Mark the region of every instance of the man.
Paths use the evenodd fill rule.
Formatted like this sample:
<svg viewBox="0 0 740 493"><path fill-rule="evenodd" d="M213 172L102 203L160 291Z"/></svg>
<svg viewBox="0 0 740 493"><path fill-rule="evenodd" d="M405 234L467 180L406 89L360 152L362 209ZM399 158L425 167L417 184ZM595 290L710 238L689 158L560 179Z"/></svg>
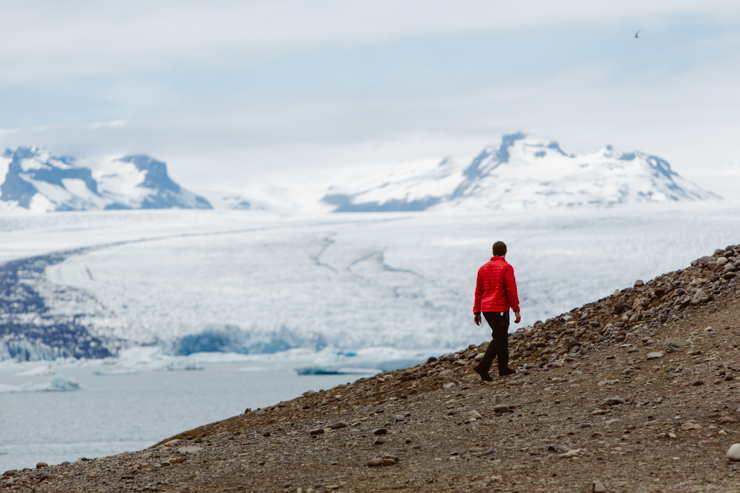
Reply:
<svg viewBox="0 0 740 493"><path fill-rule="evenodd" d="M513 267L505 261L507 247L503 242L497 241L493 246L493 256L490 261L481 267L478 272L475 295L474 312L474 323L480 326L482 313L492 330L492 341L489 345L483 358L474 369L484 381L492 381L489 371L494 359L498 357L499 376L513 375L516 371L508 367L508 341L509 311L512 307L515 314L515 323L519 323L521 319L516 283Z"/></svg>

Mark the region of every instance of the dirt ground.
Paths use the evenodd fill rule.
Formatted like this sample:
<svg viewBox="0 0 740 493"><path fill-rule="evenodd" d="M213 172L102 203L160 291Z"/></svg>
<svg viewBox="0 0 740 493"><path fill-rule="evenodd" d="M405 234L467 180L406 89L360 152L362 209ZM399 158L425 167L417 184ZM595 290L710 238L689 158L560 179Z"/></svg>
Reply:
<svg viewBox="0 0 740 493"><path fill-rule="evenodd" d="M693 262L691 267L643 283L511 335L510 350L517 374L484 382L472 370L487 344L482 344L414 367L379 375L256 410L179 434L143 451L4 473L0 478L0 490L51 492L113 492L146 491L178 492L247 491L283 492L368 491L633 492L740 492L740 462L728 460L729 446L740 441L740 354L740 283L730 266L740 262L740 247L730 247Z"/></svg>

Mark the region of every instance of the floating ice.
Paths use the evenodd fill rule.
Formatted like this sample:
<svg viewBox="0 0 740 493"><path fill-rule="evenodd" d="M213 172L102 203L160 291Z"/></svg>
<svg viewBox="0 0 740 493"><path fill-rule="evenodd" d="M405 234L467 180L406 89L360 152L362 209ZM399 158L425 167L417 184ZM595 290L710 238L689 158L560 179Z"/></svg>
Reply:
<svg viewBox="0 0 740 493"><path fill-rule="evenodd" d="M12 393L35 392L46 392L69 391L74 391L80 388L79 383L74 379L70 378L68 379L60 376L56 376L47 383L38 384L28 383L16 386L4 384L0 384L0 393Z"/></svg>

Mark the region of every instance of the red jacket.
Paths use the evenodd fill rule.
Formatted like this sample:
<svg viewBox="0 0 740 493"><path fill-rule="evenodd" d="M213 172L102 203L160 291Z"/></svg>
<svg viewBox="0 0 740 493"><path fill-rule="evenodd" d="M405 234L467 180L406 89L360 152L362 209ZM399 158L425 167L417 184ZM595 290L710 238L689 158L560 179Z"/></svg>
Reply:
<svg viewBox="0 0 740 493"><path fill-rule="evenodd" d="M503 257L495 256L478 270L475 297L474 312L508 312L511 307L516 312L520 311L518 296L513 267L505 261Z"/></svg>

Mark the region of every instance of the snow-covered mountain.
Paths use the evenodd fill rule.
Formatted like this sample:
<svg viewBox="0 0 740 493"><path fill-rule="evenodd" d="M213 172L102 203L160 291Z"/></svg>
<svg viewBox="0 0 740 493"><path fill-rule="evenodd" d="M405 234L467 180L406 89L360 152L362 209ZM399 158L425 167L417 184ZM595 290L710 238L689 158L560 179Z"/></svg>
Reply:
<svg viewBox="0 0 740 493"><path fill-rule="evenodd" d="M212 207L207 200L184 189L169 178L165 163L144 155L133 155L109 159L91 168L80 166L74 158L54 155L43 149L36 147L26 148L20 147L15 150L6 150L0 157L0 210L25 209L39 212L54 211L120 209L159 209L170 208L193 209L207 209Z"/></svg>
<svg viewBox="0 0 740 493"><path fill-rule="evenodd" d="M609 207L619 204L708 200L721 198L673 172L669 163L658 157L637 151L626 153L608 146L590 154L574 154L566 152L555 142L546 142L521 133L504 135L499 147L488 146L468 164L446 159L430 168L381 177L373 183L332 186L323 201L336 207L335 212L454 210L507 210L589 206Z"/></svg>

